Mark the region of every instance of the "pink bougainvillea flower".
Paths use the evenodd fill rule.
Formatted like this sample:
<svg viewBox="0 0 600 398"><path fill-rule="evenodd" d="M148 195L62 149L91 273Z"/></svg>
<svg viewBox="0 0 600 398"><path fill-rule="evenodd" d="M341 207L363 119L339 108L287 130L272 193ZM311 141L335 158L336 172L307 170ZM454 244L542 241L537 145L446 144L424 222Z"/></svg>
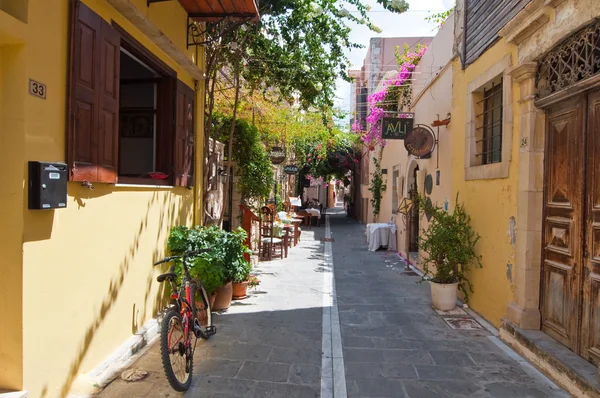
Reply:
<svg viewBox="0 0 600 398"><path fill-rule="evenodd" d="M427 50L427 46L423 46L418 51L405 54L406 61L401 64L396 75L384 82L383 89L368 96L367 100L369 108L369 114L365 121L370 125L366 132L359 139L366 144L370 144L374 151L373 145L385 146L386 142L382 140L381 127L381 121L385 113L385 108L390 108L389 102L396 98L387 98L390 86L394 86L399 87L410 83L410 78L417 64ZM402 115L402 117L407 117L407 115Z"/></svg>

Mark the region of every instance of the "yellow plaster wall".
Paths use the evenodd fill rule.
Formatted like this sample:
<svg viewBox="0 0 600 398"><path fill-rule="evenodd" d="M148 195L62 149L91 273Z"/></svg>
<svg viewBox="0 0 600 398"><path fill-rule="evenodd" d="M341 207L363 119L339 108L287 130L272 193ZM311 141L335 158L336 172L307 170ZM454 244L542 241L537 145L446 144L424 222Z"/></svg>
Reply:
<svg viewBox="0 0 600 398"><path fill-rule="evenodd" d="M24 91L20 83L24 81L24 72L21 68L25 57L25 47L19 43L10 45L0 45L0 157L4 166L3 181L0 185L0 244L2 256L0 263L0 388L20 389L22 385L22 371L23 363L22 350L23 346L22 323L22 248L23 222L21 209L23 201L24 155L24 110L23 103Z"/></svg>
<svg viewBox="0 0 600 398"><path fill-rule="evenodd" d="M151 188L98 184L93 191L69 182L67 210L31 211L27 209L27 160L65 161L65 128L69 1L30 0L27 25L0 11L0 156L6 169L4 182L0 186L0 238L3 256L0 271L0 388L27 389L32 397L64 397L75 385L76 377L93 370L163 307L162 294L155 278L159 271L153 268L152 262L163 254L169 229L176 224L192 224L193 216L200 217L201 200L194 200L199 188ZM114 20L163 61L177 71L178 78L194 88L194 80L104 0L83 0L86 4L108 21ZM185 13L176 1L160 4L162 12L147 12L154 23L181 48L185 49ZM47 84L47 100L41 100L27 94L28 78ZM202 96L199 90L197 98L197 155L202 155ZM202 183L202 161L196 161L196 182ZM199 50L198 64L202 66L202 54ZM191 48L187 53L190 57L197 52ZM136 4L145 6L145 1L138 0Z"/></svg>
<svg viewBox="0 0 600 398"><path fill-rule="evenodd" d="M517 217L517 175L519 118L513 116L513 131L503 131L503 134L513 134L512 159L508 178L465 181L465 129L467 85L490 67L498 62L507 54L511 54L514 65L516 58L516 50L501 40L487 51L463 72L459 58L453 61L452 158L452 179L453 199L460 192L459 200L465 203L467 211L472 218L472 225L482 238L478 245L478 251L483 257L484 269L475 269L469 275L475 291L471 298L470 306L481 314L494 325L498 326L513 295L510 277L507 272L515 263L515 246L510 243L509 232L510 217ZM518 87L513 84L513 115L517 112Z"/></svg>

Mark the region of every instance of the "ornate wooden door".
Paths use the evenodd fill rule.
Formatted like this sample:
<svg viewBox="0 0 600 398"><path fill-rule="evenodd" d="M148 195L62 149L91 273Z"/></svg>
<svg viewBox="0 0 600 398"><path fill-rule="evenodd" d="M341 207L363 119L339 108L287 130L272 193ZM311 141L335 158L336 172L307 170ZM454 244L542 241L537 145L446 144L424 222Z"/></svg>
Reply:
<svg viewBox="0 0 600 398"><path fill-rule="evenodd" d="M587 150L586 185L586 209L584 225L585 231L585 237L583 265L583 294L582 307L583 313L581 325L581 355L595 364L600 365L600 90L589 95L588 102Z"/></svg>
<svg viewBox="0 0 600 398"><path fill-rule="evenodd" d="M541 289L542 299L542 329L548 334L578 353L580 315L582 254L583 240L583 211L584 177L585 97L580 96L556 105L548 110L546 132L544 216L543 225L543 256Z"/></svg>

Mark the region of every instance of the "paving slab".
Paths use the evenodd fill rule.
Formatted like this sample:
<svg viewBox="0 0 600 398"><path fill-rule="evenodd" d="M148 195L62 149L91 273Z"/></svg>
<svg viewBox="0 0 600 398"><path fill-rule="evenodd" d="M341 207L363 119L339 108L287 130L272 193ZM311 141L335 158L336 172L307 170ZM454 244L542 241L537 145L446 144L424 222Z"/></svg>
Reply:
<svg viewBox="0 0 600 398"><path fill-rule="evenodd" d="M568 395L540 374L529 375L519 361L510 357L490 339L496 338L488 330L453 330L442 318L455 315L466 316L462 311L438 314L431 306L429 285L417 283L421 277L403 274L406 265L394 252L367 252L363 227L344 217L331 217L331 233L335 240L332 247L335 278L338 302L348 396L353 397L522 397L567 397Z"/></svg>
<svg viewBox="0 0 600 398"><path fill-rule="evenodd" d="M320 397L322 353L323 280L325 272L332 272L325 267L323 236L325 232L324 226L302 231L302 243L290 250L288 258L259 263L254 272L262 283L255 289L250 289L248 299L234 302L228 311L212 315L218 333L206 342L199 341L194 358L194 374L192 386L185 394L176 392L171 389L162 369L159 344L155 342L148 351L135 362L133 366L150 372L150 376L142 381L130 383L117 379L100 393L99 397L260 397L311 398Z"/></svg>
<svg viewBox="0 0 600 398"><path fill-rule="evenodd" d="M463 311L437 313L431 306L429 286L417 283L420 277L405 272L406 264L392 252L368 252L363 227L342 214L332 214L328 225L303 230L301 244L291 250L287 259L259 263L256 270L261 283L245 300L235 302L227 312L213 315L218 331L208 342L199 342L195 357L193 384L187 393L177 393L171 389L164 375L156 341L132 366L149 372L149 376L140 382L128 383L116 378L99 397L211 397L290 398L475 397L568 397L565 393L516 355L507 350L489 330L455 330L443 321L443 317L466 316ZM332 243L324 240L329 234L333 239Z"/></svg>

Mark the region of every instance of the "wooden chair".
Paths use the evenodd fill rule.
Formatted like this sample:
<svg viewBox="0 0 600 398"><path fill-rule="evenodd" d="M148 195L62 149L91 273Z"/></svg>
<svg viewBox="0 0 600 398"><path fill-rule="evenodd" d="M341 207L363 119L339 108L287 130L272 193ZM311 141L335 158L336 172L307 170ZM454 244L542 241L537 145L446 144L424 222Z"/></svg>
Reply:
<svg viewBox="0 0 600 398"><path fill-rule="evenodd" d="M274 222L275 218L273 210L267 206L261 207L261 220L260 229L261 237L260 241L261 245L261 257L266 257L270 261L277 253L275 248L279 247L279 255L281 259L283 259L284 251L284 240L274 236Z"/></svg>

